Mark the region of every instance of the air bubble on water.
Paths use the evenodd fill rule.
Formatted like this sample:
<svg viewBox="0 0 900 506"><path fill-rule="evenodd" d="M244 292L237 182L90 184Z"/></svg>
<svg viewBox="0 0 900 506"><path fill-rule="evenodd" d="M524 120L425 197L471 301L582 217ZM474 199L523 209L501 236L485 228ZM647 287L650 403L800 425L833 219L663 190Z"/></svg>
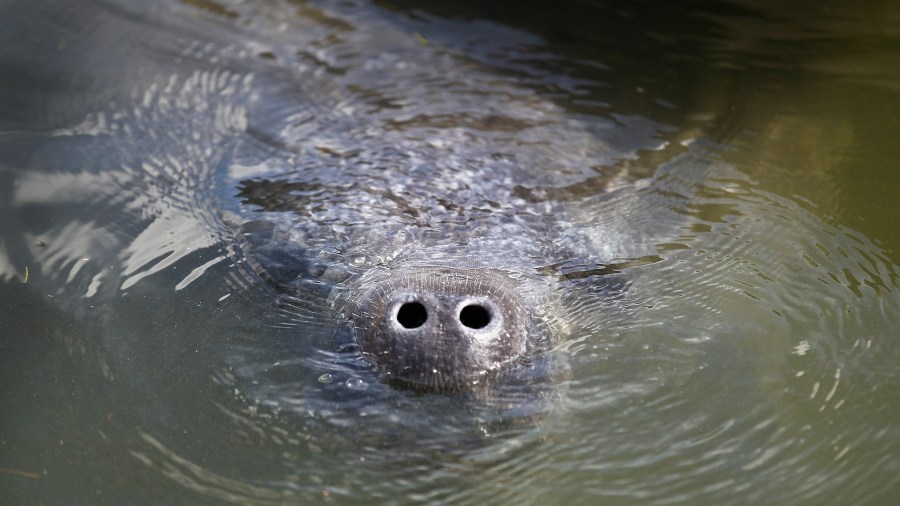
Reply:
<svg viewBox="0 0 900 506"><path fill-rule="evenodd" d="M329 384L333 382L333 378L332 374L328 373L323 373L318 379L319 383L325 384Z"/></svg>
<svg viewBox="0 0 900 506"><path fill-rule="evenodd" d="M346 385L348 389L353 390L365 390L368 386L365 381L359 378L351 378L346 381Z"/></svg>

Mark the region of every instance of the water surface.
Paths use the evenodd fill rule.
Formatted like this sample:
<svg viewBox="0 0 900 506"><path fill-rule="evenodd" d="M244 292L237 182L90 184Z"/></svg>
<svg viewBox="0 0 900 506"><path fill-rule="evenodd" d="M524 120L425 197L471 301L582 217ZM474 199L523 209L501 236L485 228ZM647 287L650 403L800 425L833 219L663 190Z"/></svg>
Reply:
<svg viewBox="0 0 900 506"><path fill-rule="evenodd" d="M897 143L900 11L886 3L761 5L749 2L607 5L602 2L542 5L392 2L122 2L4 2L0 25L0 356L0 496L5 504L237 503L670 504L895 504L900 496L900 336ZM541 279L566 337L530 359L549 374L533 389L530 376L488 400L461 393L428 394L399 390L384 383L351 341L341 303L369 268L389 268L408 253L451 262L465 252L478 261ZM283 292L259 275L260 263L279 280L294 280L308 297Z"/></svg>

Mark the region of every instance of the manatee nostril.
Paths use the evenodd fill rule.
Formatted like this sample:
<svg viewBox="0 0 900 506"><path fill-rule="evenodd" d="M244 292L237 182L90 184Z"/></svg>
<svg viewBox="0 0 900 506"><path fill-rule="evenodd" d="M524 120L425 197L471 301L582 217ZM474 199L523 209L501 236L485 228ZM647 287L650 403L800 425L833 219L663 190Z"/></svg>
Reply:
<svg viewBox="0 0 900 506"><path fill-rule="evenodd" d="M410 329L421 327L427 321L428 313L424 305L419 302L407 302L399 307L396 318L398 323L405 328Z"/></svg>
<svg viewBox="0 0 900 506"><path fill-rule="evenodd" d="M475 304L466 305L460 312L459 317L460 322L466 327L474 329L480 329L489 325L491 321L491 315L487 308L481 305Z"/></svg>

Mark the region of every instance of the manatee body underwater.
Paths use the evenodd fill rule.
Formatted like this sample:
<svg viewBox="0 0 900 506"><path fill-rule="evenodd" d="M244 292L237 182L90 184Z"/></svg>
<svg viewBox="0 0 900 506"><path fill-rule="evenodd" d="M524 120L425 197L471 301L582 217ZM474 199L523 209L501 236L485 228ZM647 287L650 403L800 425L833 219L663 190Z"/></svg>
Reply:
<svg viewBox="0 0 900 506"><path fill-rule="evenodd" d="M268 504L336 502L542 504L569 490L620 503L668 503L688 483L712 503L728 503L732 472L760 477L741 493L753 499L789 498L806 473L833 478L836 436L805 429L804 406L834 384L827 401L847 403L824 412L836 432L885 433L837 387L859 370L880 371L894 348L840 364L835 327L860 336L897 323L894 265L864 236L826 222L806 206L767 190L729 161L726 141L741 132L748 97L727 78L695 97L692 84L718 82L717 74L693 73L703 54L668 59L668 36L650 37L627 59L618 45L567 37L550 19L497 21L474 5L309 1L56 1L6 2L0 25L0 320L11 329L3 374L10 380L5 402L20 409L0 426L0 469L16 469L13 497L84 503L160 503ZM588 30L569 17L564 29L622 40L637 29L664 35L669 28L635 26L650 7L608 8ZM714 20L673 7L699 33L719 34ZM855 300L844 300L849 277L866 282ZM876 462L888 461L897 444L873 447ZM755 463L783 451L789 455L765 466ZM780 439L802 432L805 446ZM830 310L842 300L853 318Z"/></svg>
<svg viewBox="0 0 900 506"><path fill-rule="evenodd" d="M329 413L319 419L340 426L363 402L376 413L384 402L409 402L413 414L379 430L397 439L410 427L427 427L440 442L464 428L479 437L491 426L533 420L561 407L566 370L564 345L575 334L604 320L626 319L627 281L621 270L659 261L657 247L685 217L661 208L652 221L637 225L631 216L659 195L651 186L657 168L637 162L645 150L661 160L687 154L683 146L659 156L667 145L690 135L638 116L613 118L572 113L534 90L556 84L553 72L532 83L539 61L517 70L513 55L542 42L532 34L505 27L399 15L366 4L309 6L277 3L227 7L98 3L76 8L48 1L44 17L32 6L16 5L21 26L9 33L10 40L36 39L25 53L6 54L7 67L21 71L28 79L3 83L9 97L22 97L3 117L43 134L13 139L5 145L12 210L22 228L19 242L7 244L12 263L31 266L29 285L53 294L56 306L71 314L92 314L102 327L103 341L87 343L108 374L131 379L133 389L160 406L159 418L175 417L172 398L159 398L171 372L196 369L188 350L213 369L215 384L233 385L240 396L268 409ZM191 314L187 293L215 294L212 313ZM688 177L702 177L706 169L694 166ZM234 327L241 320L258 322L254 328Z"/></svg>

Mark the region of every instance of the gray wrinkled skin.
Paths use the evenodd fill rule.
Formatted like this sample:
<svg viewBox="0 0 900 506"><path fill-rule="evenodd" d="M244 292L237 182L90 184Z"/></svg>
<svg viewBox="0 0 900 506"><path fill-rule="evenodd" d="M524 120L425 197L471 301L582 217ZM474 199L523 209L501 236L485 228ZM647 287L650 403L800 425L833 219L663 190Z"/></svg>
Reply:
<svg viewBox="0 0 900 506"><path fill-rule="evenodd" d="M367 273L363 286L371 287L355 301L353 312L354 334L363 351L385 366L391 377L416 385L440 389L481 382L489 372L495 370L503 363L521 356L556 334L547 328L546 317L540 313L548 308L535 296L528 296L527 285L497 271L475 268L462 269L433 267L400 266L395 270Z"/></svg>
<svg viewBox="0 0 900 506"><path fill-rule="evenodd" d="M479 387L494 381L503 366L526 360L565 341L578 318L597 318L603 315L573 315L566 309L564 277L553 267L573 263L590 272L618 262L653 262L654 243L669 235L677 217L660 216L652 223L635 227L626 221L631 209L642 205L625 164L615 162L642 146L658 148L651 123L637 124L614 146L604 133L614 127L599 118L576 119L548 101L460 55L432 49L377 19L365 18L365 30L354 34L373 56L362 65L346 69L354 86L359 82L389 95L358 104L357 93L306 74L288 91L277 87L264 97L269 108L274 97L312 109L255 122L251 105L247 129L264 145L259 154L244 151L238 167L241 204L225 219L236 229L254 271L280 291L321 310L320 298L346 323L362 354L381 369L384 381L437 390ZM461 302L484 299L483 307L496 316L487 330L466 329L460 320ZM405 329L396 318L401 303L415 301L425 304L429 319L420 327ZM415 85L391 97L390 86L409 79L446 81L438 85ZM602 200L618 199L603 210Z"/></svg>

